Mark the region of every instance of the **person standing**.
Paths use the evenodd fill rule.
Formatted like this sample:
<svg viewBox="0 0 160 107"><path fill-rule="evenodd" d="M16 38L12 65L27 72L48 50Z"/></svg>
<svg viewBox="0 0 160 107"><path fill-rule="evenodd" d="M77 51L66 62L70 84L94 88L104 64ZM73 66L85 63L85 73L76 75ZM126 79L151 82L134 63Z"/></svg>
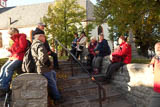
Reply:
<svg viewBox="0 0 160 107"><path fill-rule="evenodd" d="M83 64L84 58L84 53L86 49L87 38L85 32L83 31L82 30L80 38L77 40L77 51L76 58L78 59L80 55L80 60Z"/></svg>
<svg viewBox="0 0 160 107"><path fill-rule="evenodd" d="M12 78L12 74L13 75L15 70L21 67L24 55L26 51L27 45L26 35L18 32L20 31L16 28L10 28L8 32L10 36L10 37L13 41L13 43L11 47L9 48L8 49L9 52L11 52L11 55L6 63L1 67L0 78L0 90L2 93L8 91L10 86L10 82Z"/></svg>
<svg viewBox="0 0 160 107"><path fill-rule="evenodd" d="M73 41L72 42L71 49L72 47L71 52L72 54L76 56L76 50L77 42L79 38L78 37L78 33L75 33L74 36L75 37Z"/></svg>
<svg viewBox="0 0 160 107"><path fill-rule="evenodd" d="M124 36L120 36L118 40L119 46L110 56L111 63L108 68L106 74L106 78L108 82L108 84L111 78L113 73L115 72L121 67L126 64L129 64L131 61L131 55L132 57L131 52L131 45L129 44L125 41L125 37Z"/></svg>
<svg viewBox="0 0 160 107"><path fill-rule="evenodd" d="M151 99L150 103L148 107L160 107L160 42L159 42L155 44L155 54L156 54L152 59L149 65L149 66L153 68L154 76L154 89L153 87L154 92L151 98Z"/></svg>

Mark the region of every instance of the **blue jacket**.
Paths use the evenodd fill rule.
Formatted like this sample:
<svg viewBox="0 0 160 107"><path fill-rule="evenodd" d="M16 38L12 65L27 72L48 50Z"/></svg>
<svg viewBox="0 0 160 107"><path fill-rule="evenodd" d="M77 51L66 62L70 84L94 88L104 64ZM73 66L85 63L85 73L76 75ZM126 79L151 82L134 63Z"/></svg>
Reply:
<svg viewBox="0 0 160 107"><path fill-rule="evenodd" d="M95 49L93 50L96 51L100 51L98 52L100 53L95 56L99 56L103 57L111 54L111 51L109 46L107 40L104 39L102 42L98 42L98 43Z"/></svg>

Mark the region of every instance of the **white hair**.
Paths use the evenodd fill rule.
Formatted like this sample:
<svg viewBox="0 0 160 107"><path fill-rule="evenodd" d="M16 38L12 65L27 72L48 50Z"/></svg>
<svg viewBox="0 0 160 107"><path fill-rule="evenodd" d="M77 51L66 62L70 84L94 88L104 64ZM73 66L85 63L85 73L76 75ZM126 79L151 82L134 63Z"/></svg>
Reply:
<svg viewBox="0 0 160 107"><path fill-rule="evenodd" d="M93 36L89 39L92 40L97 40L95 36Z"/></svg>
<svg viewBox="0 0 160 107"><path fill-rule="evenodd" d="M39 39L40 36L42 36L42 34L37 34L33 37L36 39Z"/></svg>

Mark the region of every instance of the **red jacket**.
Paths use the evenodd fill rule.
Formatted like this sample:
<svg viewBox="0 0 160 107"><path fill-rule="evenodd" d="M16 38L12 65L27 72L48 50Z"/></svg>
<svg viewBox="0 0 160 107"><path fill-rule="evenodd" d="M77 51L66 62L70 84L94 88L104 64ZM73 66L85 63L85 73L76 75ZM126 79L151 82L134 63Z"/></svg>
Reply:
<svg viewBox="0 0 160 107"><path fill-rule="evenodd" d="M95 56L96 54L94 50L96 48L97 44L97 42L93 43L90 43L88 47L88 49L89 53Z"/></svg>
<svg viewBox="0 0 160 107"><path fill-rule="evenodd" d="M10 49L8 50L11 52L11 56L10 57L17 59L22 61L25 53L26 52L27 44L26 35L24 34L16 34L11 37L11 38L14 42Z"/></svg>
<svg viewBox="0 0 160 107"><path fill-rule="evenodd" d="M124 43L120 44L119 48L114 52L112 53L112 57L117 56L122 58L123 59L123 63L127 64L131 62L131 45L130 45L126 42L122 42Z"/></svg>
<svg viewBox="0 0 160 107"><path fill-rule="evenodd" d="M156 59L156 57L153 57L150 64L154 65L153 66L154 76L154 91L160 93L160 60Z"/></svg>

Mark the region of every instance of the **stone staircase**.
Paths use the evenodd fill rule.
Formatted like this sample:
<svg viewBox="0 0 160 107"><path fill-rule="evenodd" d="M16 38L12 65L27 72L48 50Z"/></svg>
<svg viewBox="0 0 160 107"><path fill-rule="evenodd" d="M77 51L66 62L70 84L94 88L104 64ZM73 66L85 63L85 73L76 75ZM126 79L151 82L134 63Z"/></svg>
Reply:
<svg viewBox="0 0 160 107"><path fill-rule="evenodd" d="M54 107L99 107L98 92L98 86L93 82L92 82L87 73L83 72L79 65L75 63L71 64L73 65L74 76L72 76L71 67L71 66L70 62L64 61L60 61L60 70L57 71L57 75L58 81L57 79L57 84L65 101L63 104L57 105ZM116 89L113 84L106 84L106 82L104 80L104 74L98 74L100 75L95 75L96 80L98 80L105 90L106 94L106 98L105 101L102 102L103 107L134 107L124 98L126 97L117 90ZM52 107L54 106L49 106Z"/></svg>

